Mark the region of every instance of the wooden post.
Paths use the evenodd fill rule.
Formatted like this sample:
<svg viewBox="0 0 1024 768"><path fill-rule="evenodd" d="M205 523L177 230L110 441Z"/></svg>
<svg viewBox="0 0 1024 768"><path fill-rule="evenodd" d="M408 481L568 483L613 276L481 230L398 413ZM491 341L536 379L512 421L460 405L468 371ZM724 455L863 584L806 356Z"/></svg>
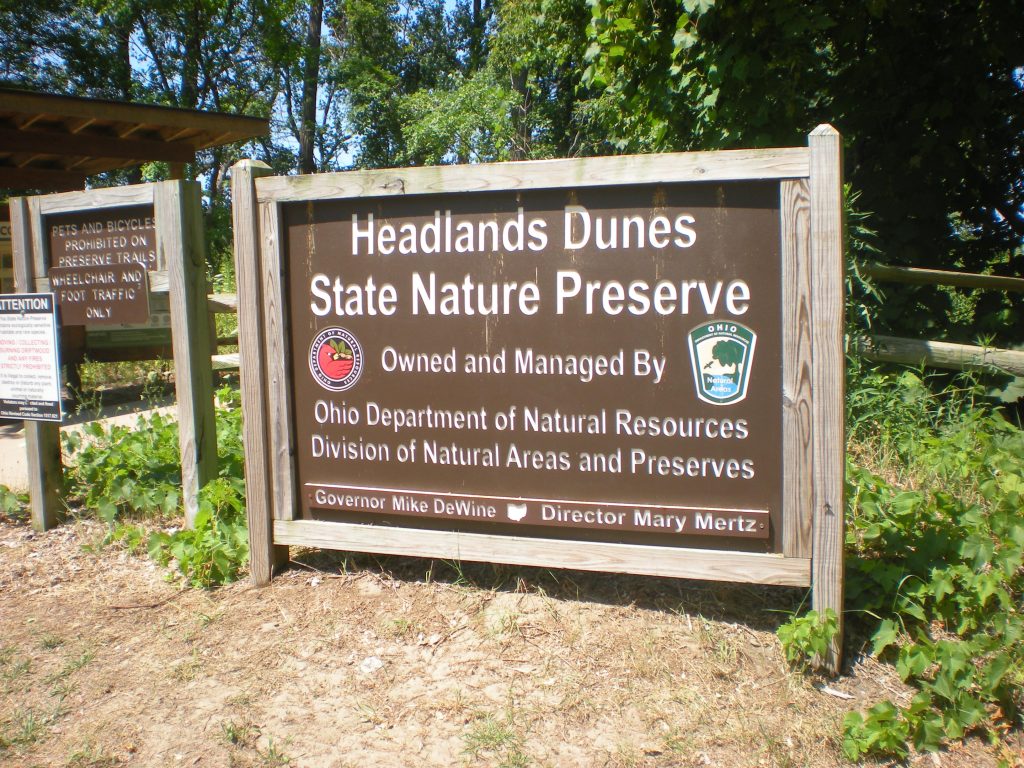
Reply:
<svg viewBox="0 0 1024 768"><path fill-rule="evenodd" d="M238 298L237 316L239 331L240 379L244 418L243 433L246 473L246 497L250 550L250 576L255 585L269 584L274 571L288 562L288 546L274 546L271 502L273 490L269 448L267 441L270 430L267 421L268 410L265 373L267 367L263 312L264 308L259 252L259 233L255 185L255 178L273 173L266 163L245 159L233 166L231 174L236 287Z"/></svg>
<svg viewBox="0 0 1024 768"><path fill-rule="evenodd" d="M217 451L206 277L205 249L201 218L200 189L197 183L178 180L157 183L154 193L157 247L167 265L179 422L179 434L182 465L182 492L187 526L191 527L198 511L198 490L217 475Z"/></svg>
<svg viewBox="0 0 1024 768"><path fill-rule="evenodd" d="M24 425L32 522L36 530L45 531L57 525L62 506L63 474L60 444L59 424L25 420ZM16 291L22 293L35 292L36 269L33 255L30 219L27 200L21 196L10 199L13 260Z"/></svg>
<svg viewBox="0 0 1024 768"><path fill-rule="evenodd" d="M830 125L820 125L809 136L810 155L812 323L816 333L812 354L812 391L814 519L812 565L812 605L820 613L832 608L838 617L838 632L825 656L817 660L819 666L834 676L839 671L842 654L844 594L843 586L845 494L845 449L843 324L844 314L844 238L842 184L842 143L840 134Z"/></svg>

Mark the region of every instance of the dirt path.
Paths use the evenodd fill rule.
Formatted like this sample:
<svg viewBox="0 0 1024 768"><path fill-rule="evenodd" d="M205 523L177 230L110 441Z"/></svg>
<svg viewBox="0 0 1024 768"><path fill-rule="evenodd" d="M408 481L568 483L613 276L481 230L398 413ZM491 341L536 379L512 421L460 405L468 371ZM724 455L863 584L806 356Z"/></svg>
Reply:
<svg viewBox="0 0 1024 768"><path fill-rule="evenodd" d="M904 692L889 669L870 661L830 685L849 700L816 689L821 683L787 672L773 630L784 617L776 609L793 607L793 592L663 580L435 563L406 559L350 559L310 552L265 590L242 583L211 592L177 590L151 562L112 548L88 551L104 534L97 523L76 523L39 536L23 526L0 522L0 764L7 766L476 766L828 766L842 764L837 734L844 713ZM976 742L939 758L917 757L922 766L995 766L997 753Z"/></svg>

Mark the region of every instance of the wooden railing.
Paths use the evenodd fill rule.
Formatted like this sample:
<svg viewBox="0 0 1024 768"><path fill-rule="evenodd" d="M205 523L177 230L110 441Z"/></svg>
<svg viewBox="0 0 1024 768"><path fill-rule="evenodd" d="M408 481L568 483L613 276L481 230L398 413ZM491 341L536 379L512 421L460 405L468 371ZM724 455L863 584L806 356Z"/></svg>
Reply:
<svg viewBox="0 0 1024 768"><path fill-rule="evenodd" d="M859 350L867 359L958 370L995 368L1016 376L1024 376L1024 352L991 347L877 335L861 341ZM862 272L877 281L921 285L936 285L1024 293L1024 279L1018 278L940 270L892 266L875 264L863 267Z"/></svg>

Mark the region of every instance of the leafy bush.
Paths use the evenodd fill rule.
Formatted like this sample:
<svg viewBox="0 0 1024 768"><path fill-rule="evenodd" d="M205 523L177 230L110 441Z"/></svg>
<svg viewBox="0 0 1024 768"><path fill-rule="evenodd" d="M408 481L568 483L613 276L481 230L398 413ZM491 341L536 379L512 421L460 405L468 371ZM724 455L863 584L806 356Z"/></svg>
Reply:
<svg viewBox="0 0 1024 768"><path fill-rule="evenodd" d="M170 417L156 414L139 418L134 428L123 426L105 426L99 421L89 422L81 432L62 432L65 454L70 457L67 478L71 494L80 498L84 509L94 509L104 521L111 523L121 514L155 514L170 515L176 511L180 502L181 474L177 423Z"/></svg>
<svg viewBox="0 0 1024 768"><path fill-rule="evenodd" d="M918 690L908 707L882 701L864 713L851 713L844 722L844 751L851 760L867 756L903 757L911 743L917 750L934 751L974 730L995 736L1005 728L1021 726L1024 673L1024 524L1019 514L1024 498L1024 433L980 399L981 388L973 375L960 375L938 393L917 372L888 373L855 365L848 399L851 451L875 471L851 459L848 464L847 607L852 619L866 622L874 655L893 661L901 678Z"/></svg>
<svg viewBox="0 0 1024 768"><path fill-rule="evenodd" d="M7 486L0 484L0 516L8 517L19 521L27 519L29 515L27 494L18 494L10 490Z"/></svg>
<svg viewBox="0 0 1024 768"><path fill-rule="evenodd" d="M787 660L791 665L801 668L807 668L815 657L824 657L838 630L838 616L830 607L822 616L816 610L812 610L803 615L797 616L779 627L777 633Z"/></svg>
<svg viewBox="0 0 1024 768"><path fill-rule="evenodd" d="M139 529L122 523L126 516L166 519L181 514L181 477L177 422L160 414L139 418L134 428L91 423L80 433L63 433L65 451L71 458L68 475L71 494L80 498L84 510L94 510L111 527L104 543L119 542L134 550L139 545ZM157 532L149 537L148 550L152 558L179 571L192 585L205 587L237 580L249 557L245 512L244 455L242 443L240 398L237 391L224 387L217 393L220 406L216 411L219 464L219 477L201 489L197 516L192 529Z"/></svg>
<svg viewBox="0 0 1024 768"><path fill-rule="evenodd" d="M248 535L244 502L244 482L239 478L220 477L204 486L200 492L199 509L191 529L178 530L172 533L155 532L150 536L148 548L151 557L163 565L175 567L191 585L204 588L237 580L248 558Z"/></svg>

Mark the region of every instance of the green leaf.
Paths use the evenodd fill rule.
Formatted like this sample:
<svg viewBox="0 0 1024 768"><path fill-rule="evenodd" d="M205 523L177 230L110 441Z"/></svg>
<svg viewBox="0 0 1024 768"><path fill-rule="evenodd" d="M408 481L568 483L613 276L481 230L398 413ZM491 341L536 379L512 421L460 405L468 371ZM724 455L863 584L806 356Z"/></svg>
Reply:
<svg viewBox="0 0 1024 768"><path fill-rule="evenodd" d="M881 623L873 636L872 655L876 657L880 656L884 650L897 642L899 637L899 630L895 622L890 619L885 619Z"/></svg>

